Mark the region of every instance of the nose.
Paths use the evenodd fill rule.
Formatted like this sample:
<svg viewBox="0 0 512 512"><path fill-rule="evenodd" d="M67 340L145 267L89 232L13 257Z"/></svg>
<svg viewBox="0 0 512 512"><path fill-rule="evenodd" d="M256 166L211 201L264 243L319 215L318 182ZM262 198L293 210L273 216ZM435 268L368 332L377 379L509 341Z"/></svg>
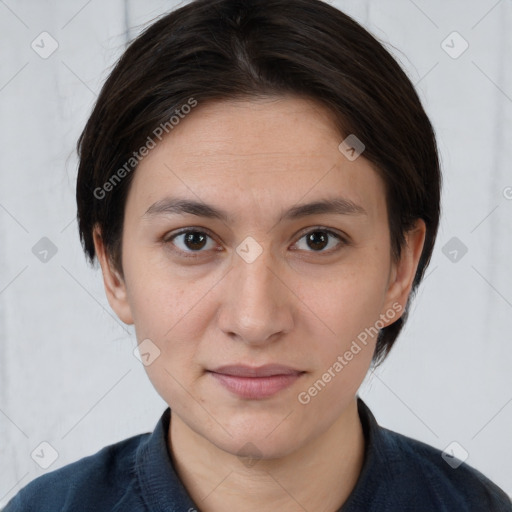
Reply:
<svg viewBox="0 0 512 512"><path fill-rule="evenodd" d="M281 335L291 331L293 324L293 309L294 295L289 284L285 281L282 270L266 248L253 262L248 262L235 253L233 257L233 267L224 280L221 292L221 303L218 318L219 328L232 338L254 346L267 344L277 339Z"/></svg>

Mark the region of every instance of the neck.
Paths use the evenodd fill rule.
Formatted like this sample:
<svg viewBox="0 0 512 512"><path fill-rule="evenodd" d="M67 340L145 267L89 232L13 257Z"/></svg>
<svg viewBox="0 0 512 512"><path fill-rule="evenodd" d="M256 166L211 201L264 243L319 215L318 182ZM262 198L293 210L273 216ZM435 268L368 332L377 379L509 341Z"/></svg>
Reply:
<svg viewBox="0 0 512 512"><path fill-rule="evenodd" d="M220 449L209 441L192 430L173 411L169 428L169 447L175 470L194 502L205 512L219 512L227 510L243 510L247 512L278 509L282 512L295 511L303 509L325 512L335 512L342 506L355 486L364 461L364 436L358 414L356 397L329 429L285 457L277 459L263 459L243 465L238 456Z"/></svg>

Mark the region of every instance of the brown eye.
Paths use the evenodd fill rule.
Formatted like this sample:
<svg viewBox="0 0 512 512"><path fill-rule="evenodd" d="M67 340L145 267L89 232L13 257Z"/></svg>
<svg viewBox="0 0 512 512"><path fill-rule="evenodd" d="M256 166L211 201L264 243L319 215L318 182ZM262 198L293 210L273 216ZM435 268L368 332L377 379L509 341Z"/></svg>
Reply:
<svg viewBox="0 0 512 512"><path fill-rule="evenodd" d="M308 252L320 252L322 253L331 252L325 248L332 249L346 244L345 240L339 235L329 230L323 229L316 229L309 232L302 237L296 245L300 250L304 250ZM305 243L301 248L299 243L304 239ZM334 239L338 242L336 243L330 241Z"/></svg>
<svg viewBox="0 0 512 512"><path fill-rule="evenodd" d="M208 237L204 234L199 232L190 232L183 235L185 236L183 241L186 247L192 250L199 250L203 248Z"/></svg>
<svg viewBox="0 0 512 512"><path fill-rule="evenodd" d="M329 235L322 231L315 231L305 236L309 247L316 251L324 249L328 245L329 239Z"/></svg>
<svg viewBox="0 0 512 512"><path fill-rule="evenodd" d="M196 230L185 230L187 231L182 231L167 238L164 242L173 244L177 248L179 252L186 253L203 252L216 246L215 244L209 235L204 232Z"/></svg>

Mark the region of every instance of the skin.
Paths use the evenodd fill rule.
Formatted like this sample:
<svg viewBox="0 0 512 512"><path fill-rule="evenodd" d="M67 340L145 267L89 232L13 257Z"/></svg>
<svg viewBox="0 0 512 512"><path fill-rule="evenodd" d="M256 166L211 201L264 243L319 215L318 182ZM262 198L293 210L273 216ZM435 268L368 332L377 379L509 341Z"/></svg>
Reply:
<svg viewBox="0 0 512 512"><path fill-rule="evenodd" d="M383 181L364 154L352 162L337 149L342 139L325 110L311 101L290 96L263 100L199 104L138 166L127 198L122 243L122 274L110 263L97 228L95 242L109 303L122 321L135 325L138 343L149 338L161 353L146 369L151 382L173 412L169 432L169 448L175 468L190 494L202 511L244 510L335 511L346 501L360 474L364 456L364 438L357 410L356 393L370 366L377 337L373 338L308 404L300 404L297 396L318 380L351 345L357 335L393 310L393 305L405 307L424 242L426 225L420 219L409 233L399 261L392 261ZM306 372L289 387L266 399L246 399L230 393L206 371L220 365L240 363L253 366L278 362ZM227 210L231 217L228 222L187 214L146 215L152 204L170 196L196 200ZM347 198L366 209L366 215L325 213L277 222L281 213L294 205L335 197ZM249 264L235 250L248 235L257 241L263 252ZM332 235L320 250L304 236L323 228L345 237L346 244ZM170 239L182 227L204 232L210 237L197 246L186 243L184 236Z"/></svg>

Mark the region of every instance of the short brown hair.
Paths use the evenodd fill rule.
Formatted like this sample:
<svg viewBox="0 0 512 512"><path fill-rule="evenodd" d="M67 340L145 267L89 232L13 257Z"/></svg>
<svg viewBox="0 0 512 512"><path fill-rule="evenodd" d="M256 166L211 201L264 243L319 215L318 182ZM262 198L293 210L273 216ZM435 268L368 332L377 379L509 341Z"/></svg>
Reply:
<svg viewBox="0 0 512 512"><path fill-rule="evenodd" d="M367 30L341 11L319 0L196 0L158 19L130 44L105 82L92 113L78 141L79 165L76 197L80 238L87 256L93 264L95 257L93 228L99 226L106 251L122 275L121 246L124 206L137 161L133 156L158 126L164 125L191 98L200 103L216 100L249 99L270 96L297 95L308 98L327 108L336 121L342 138L353 134L365 144L364 158L372 162L385 182L392 255L397 260L405 241L404 235L419 217L426 222L426 238L407 305L401 317L379 332L374 361L379 362L385 358L406 321L409 304L430 260L439 224L441 177L435 134L412 83L392 56Z"/></svg>

